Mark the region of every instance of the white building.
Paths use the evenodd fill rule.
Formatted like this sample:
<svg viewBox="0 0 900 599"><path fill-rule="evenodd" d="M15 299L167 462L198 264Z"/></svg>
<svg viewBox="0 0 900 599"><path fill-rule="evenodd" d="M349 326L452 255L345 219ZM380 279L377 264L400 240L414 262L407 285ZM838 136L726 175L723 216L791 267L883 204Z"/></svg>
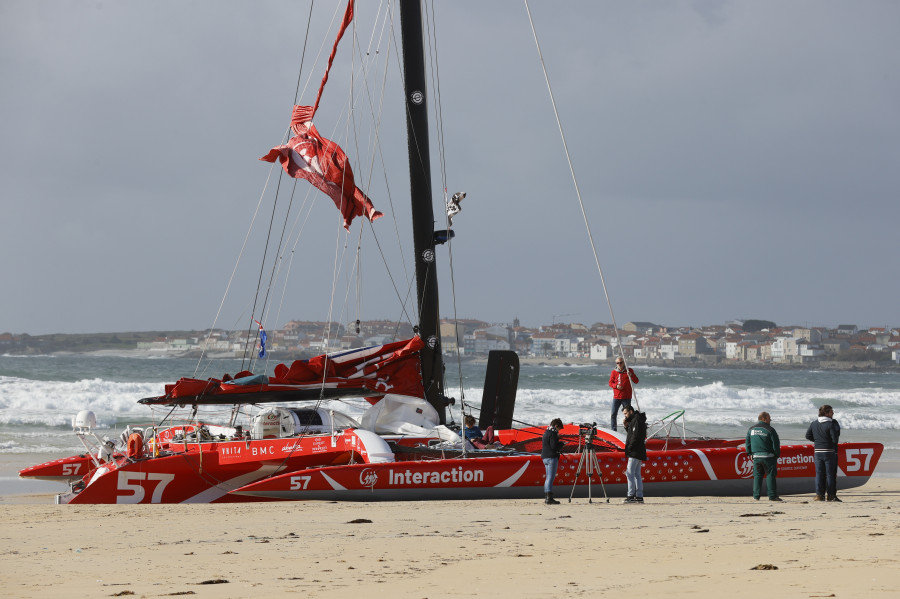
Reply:
<svg viewBox="0 0 900 599"><path fill-rule="evenodd" d="M609 359L611 346L607 343L593 343L590 348L590 359L597 361L604 361Z"/></svg>
<svg viewBox="0 0 900 599"><path fill-rule="evenodd" d="M678 343L677 338L673 338L669 339L665 339L660 342L659 349L659 356L661 359L674 360L678 353Z"/></svg>

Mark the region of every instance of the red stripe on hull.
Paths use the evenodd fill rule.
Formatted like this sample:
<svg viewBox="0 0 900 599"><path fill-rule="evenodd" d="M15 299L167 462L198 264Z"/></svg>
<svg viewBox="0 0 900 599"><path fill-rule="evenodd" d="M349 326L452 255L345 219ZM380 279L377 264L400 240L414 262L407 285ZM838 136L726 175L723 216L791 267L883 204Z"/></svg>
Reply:
<svg viewBox="0 0 900 599"><path fill-rule="evenodd" d="M273 477L244 487L233 494L289 500L317 499L336 500L410 500L467 498L541 497L544 481L544 466L539 456L530 455L354 465L311 469ZM642 473L646 492L667 496L700 495L749 495L751 490L752 464L743 449L731 447L649 452ZM811 492L815 474L812 445L790 445L782 447L778 477L780 494ZM839 454L840 489L864 484L874 470L884 446L876 443L842 443ZM626 459L622 453L596 453L600 472L593 475L589 483L599 492L601 480L607 491L621 495L626 483L624 472ZM573 484L578 495L586 495L589 481L580 455L566 454L561 457L554 485L558 491L571 490Z"/></svg>

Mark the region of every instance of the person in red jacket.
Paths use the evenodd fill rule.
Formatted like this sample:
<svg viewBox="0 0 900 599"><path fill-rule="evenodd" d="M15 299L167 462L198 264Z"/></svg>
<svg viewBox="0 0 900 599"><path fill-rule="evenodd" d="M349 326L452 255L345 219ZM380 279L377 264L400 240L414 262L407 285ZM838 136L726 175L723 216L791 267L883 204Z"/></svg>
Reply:
<svg viewBox="0 0 900 599"><path fill-rule="evenodd" d="M632 384L637 384L639 381L632 368L628 368L626 373L625 363L623 358L620 357L616 359L616 368L612 370L608 385L613 389L613 397L611 415L611 426L612 430L617 430L617 418L619 410L625 406L631 406L633 391Z"/></svg>

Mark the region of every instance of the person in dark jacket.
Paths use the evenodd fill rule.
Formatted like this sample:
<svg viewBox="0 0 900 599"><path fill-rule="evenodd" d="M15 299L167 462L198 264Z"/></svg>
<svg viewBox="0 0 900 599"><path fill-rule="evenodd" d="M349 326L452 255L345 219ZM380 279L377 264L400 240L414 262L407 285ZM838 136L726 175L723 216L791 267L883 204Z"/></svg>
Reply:
<svg viewBox="0 0 900 599"><path fill-rule="evenodd" d="M838 448L840 432L840 424L833 418L834 414L832 407L826 404L819 408L818 419L810 424L805 437L814 444L816 479L816 501L824 500L838 502L842 501L836 495L837 470L838 464Z"/></svg>
<svg viewBox="0 0 900 599"><path fill-rule="evenodd" d="M646 443L647 431L646 414L636 410L630 405L626 405L623 411L625 417L623 423L627 432L625 447L625 454L628 458L625 472L627 481L627 496L623 503L643 503L643 488L641 472L642 462L647 460Z"/></svg>
<svg viewBox="0 0 900 599"><path fill-rule="evenodd" d="M745 443L747 455L752 459L754 473L753 492L753 499L760 500L762 481L765 476L769 501L782 501L777 492L776 476L777 472L777 460L780 455L780 441L777 433L771 425L771 416L766 412L761 412L758 417L758 422L748 430Z"/></svg>
<svg viewBox="0 0 900 599"><path fill-rule="evenodd" d="M613 397L611 415L611 430L617 430L617 418L619 409L631 405L633 394L633 389L632 384L637 384L639 380L633 369L629 368L626 370L624 359L620 357L616 359L616 367L612 370L608 384L613 390Z"/></svg>
<svg viewBox="0 0 900 599"><path fill-rule="evenodd" d="M546 474L546 478L544 487L545 497L545 503L550 505L559 504L559 502L553 498L553 483L557 472L559 457L563 444L560 440L558 434L563 427L562 421L558 418L554 418L551 422L550 426L544 432L542 438L542 446L541 457L545 466Z"/></svg>

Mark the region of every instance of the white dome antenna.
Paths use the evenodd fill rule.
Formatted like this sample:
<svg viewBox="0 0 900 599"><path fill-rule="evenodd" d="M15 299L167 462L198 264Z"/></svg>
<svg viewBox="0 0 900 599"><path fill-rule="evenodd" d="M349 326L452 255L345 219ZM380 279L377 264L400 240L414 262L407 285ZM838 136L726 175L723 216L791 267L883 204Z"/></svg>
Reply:
<svg viewBox="0 0 900 599"><path fill-rule="evenodd" d="M91 429L97 428L97 423L95 415L91 410L81 410L72 418L72 426L76 433L90 433Z"/></svg>

